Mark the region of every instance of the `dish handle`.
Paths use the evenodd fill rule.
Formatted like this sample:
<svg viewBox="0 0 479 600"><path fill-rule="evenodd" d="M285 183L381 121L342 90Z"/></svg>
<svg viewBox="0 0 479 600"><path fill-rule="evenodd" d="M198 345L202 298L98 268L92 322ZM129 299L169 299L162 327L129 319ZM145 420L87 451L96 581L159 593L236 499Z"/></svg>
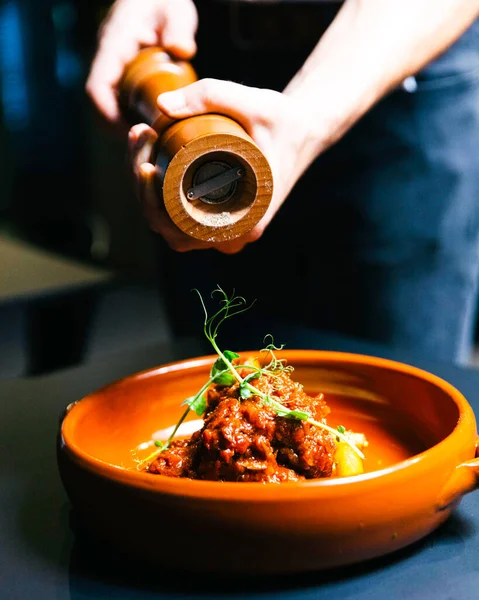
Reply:
<svg viewBox="0 0 479 600"><path fill-rule="evenodd" d="M476 447L475 458L465 462L457 466L448 482L442 491L437 506L438 510L444 510L450 507L452 503L458 500L464 495L479 488L479 437L476 441Z"/></svg>

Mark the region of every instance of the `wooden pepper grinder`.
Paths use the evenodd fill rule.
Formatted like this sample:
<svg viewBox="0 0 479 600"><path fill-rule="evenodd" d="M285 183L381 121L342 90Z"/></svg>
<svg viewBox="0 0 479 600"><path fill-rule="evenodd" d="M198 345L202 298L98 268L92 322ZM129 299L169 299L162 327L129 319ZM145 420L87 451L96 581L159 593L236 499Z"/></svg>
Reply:
<svg viewBox="0 0 479 600"><path fill-rule="evenodd" d="M174 223L186 234L200 240L212 242L228 241L243 235L251 230L265 214L271 200L273 189L272 173L268 162L258 147L242 127L232 119L216 114L196 116L177 121L170 120L157 108L157 98L161 93L178 89L197 80L196 72L188 62L175 60L160 48L148 48L140 51L136 58L126 67L120 86L120 103L125 116L131 125L141 122L148 123L158 134L154 159L162 178L164 205Z"/></svg>

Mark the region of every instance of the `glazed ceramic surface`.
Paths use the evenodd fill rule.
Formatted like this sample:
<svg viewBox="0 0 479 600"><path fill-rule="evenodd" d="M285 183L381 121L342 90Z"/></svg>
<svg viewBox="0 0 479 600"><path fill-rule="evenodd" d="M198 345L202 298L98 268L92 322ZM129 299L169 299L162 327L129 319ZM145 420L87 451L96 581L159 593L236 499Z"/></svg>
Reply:
<svg viewBox="0 0 479 600"><path fill-rule="evenodd" d="M58 463L63 483L77 514L86 529L99 540L143 561L200 571L252 573L299 572L345 565L389 553L422 538L446 520L463 495L475 489L479 480L479 461L476 457L477 433L474 415L465 398L448 383L428 373L401 363L359 355L329 352L295 350L278 353L294 366L293 379L303 384L308 393L323 392L332 410L327 423L365 433L370 444L366 450L365 473L359 476L277 484L211 482L172 478L137 471L134 459L150 453L154 439L165 439L183 411L181 401L197 392L206 380L215 357L205 357L168 365L123 379L95 392L68 407L59 432ZM185 436L202 425L194 414L182 430ZM255 354L246 352L244 358Z"/></svg>

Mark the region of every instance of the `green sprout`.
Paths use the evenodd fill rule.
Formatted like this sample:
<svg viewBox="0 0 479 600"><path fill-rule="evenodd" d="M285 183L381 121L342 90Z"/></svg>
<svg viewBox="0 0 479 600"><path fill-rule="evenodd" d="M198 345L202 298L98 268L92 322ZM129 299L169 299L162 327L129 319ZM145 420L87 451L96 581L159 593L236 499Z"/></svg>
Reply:
<svg viewBox="0 0 479 600"><path fill-rule="evenodd" d="M349 445L360 458L364 459L364 455L354 443L348 438L345 428L341 425L335 429L322 422L313 419L309 413L299 410L292 410L277 401L274 397L259 390L251 383L263 375L274 376L281 372L292 372L292 366L286 366L284 359L277 359L275 352L283 349L283 346L276 347L272 336L268 334L263 341L272 340L260 351L269 355L269 361L265 366L260 368L253 365L234 365L233 361L240 358L239 354L230 350L221 350L216 341L220 327L227 319L244 312L251 308L243 297L236 296L234 291L230 297L218 286L210 296L220 295L220 307L210 318L199 290L193 290L198 294L205 315L203 329L205 336L210 342L218 356L210 371L210 377L197 394L188 398L181 404L187 406L166 442L155 441L156 450L143 460L139 461L138 468L149 463L156 458L170 446L179 429L191 410L201 417L206 410L207 402L205 394L212 384L228 386L238 383L239 395L240 399L246 399L252 397L258 397L263 404L273 409L276 416L305 422L329 432L338 439ZM243 367L253 371L243 378L239 372Z"/></svg>

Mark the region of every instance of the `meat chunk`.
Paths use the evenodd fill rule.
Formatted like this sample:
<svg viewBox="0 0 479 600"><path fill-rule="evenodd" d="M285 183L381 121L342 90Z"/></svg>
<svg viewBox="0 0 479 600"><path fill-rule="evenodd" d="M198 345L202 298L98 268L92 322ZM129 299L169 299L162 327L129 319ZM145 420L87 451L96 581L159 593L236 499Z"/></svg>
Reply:
<svg viewBox="0 0 479 600"><path fill-rule="evenodd" d="M171 444L167 451L163 452L149 467L149 472L166 475L173 477L182 477L190 468L195 447L185 440L177 440Z"/></svg>
<svg viewBox="0 0 479 600"><path fill-rule="evenodd" d="M334 436L318 426L305 421L279 416L274 408L257 395L242 400L239 394L239 383L228 387L215 385L208 391L204 427L188 440L176 440L150 465L149 472L178 477L185 477L207 480L276 483L331 476L333 469L333 460L336 447ZM311 397L306 394L301 385L293 381L288 373L283 371L273 375L263 375L254 381L254 387L274 399L290 410L297 410L307 413L316 421L323 421L330 411L322 395Z"/></svg>

